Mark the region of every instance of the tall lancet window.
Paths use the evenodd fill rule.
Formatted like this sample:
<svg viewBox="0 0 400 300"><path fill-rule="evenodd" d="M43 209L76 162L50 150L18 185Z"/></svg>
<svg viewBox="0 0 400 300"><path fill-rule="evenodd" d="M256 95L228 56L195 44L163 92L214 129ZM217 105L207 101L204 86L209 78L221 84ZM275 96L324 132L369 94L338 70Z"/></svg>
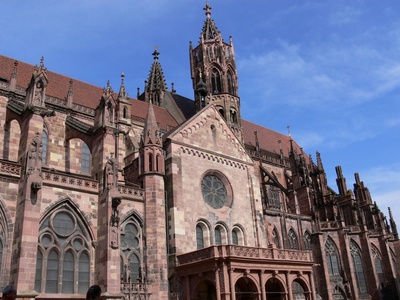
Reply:
<svg viewBox="0 0 400 300"><path fill-rule="evenodd" d="M228 92L228 93L233 95L234 93L234 88L233 83L232 76L230 72L228 72L227 76Z"/></svg>
<svg viewBox="0 0 400 300"><path fill-rule="evenodd" d="M42 164L46 164L47 162L48 144L48 135L46 131L44 129L42 132Z"/></svg>
<svg viewBox="0 0 400 300"><path fill-rule="evenodd" d="M297 236L294 230L291 228L288 232L288 248L291 249L298 249L298 241Z"/></svg>
<svg viewBox="0 0 400 300"><path fill-rule="evenodd" d="M84 173L90 173L91 171L91 155L90 150L86 143L82 142L82 154L81 171Z"/></svg>
<svg viewBox="0 0 400 300"><path fill-rule="evenodd" d="M353 241L351 241L350 244L350 250L353 260L354 272L355 270L356 275L359 294L360 295L367 294L367 289L366 280L363 268L363 263L360 249L357 244Z"/></svg>
<svg viewBox="0 0 400 300"><path fill-rule="evenodd" d="M328 269L328 273L332 276L338 276L340 273L340 266L339 262L340 262L337 248L333 241L329 236L325 244L325 249L326 261Z"/></svg>
<svg viewBox="0 0 400 300"><path fill-rule="evenodd" d="M78 293L85 293L89 287L90 279L90 260L91 240L87 229L80 217L68 203L67 202L55 209L47 215L40 225L38 239L38 246L36 264L35 289L37 292L56 293L65 293L69 294Z"/></svg>
<svg viewBox="0 0 400 300"><path fill-rule="evenodd" d="M121 229L121 278L124 282L128 282L129 278L133 283L142 278L143 264L143 232L142 228L141 223L135 216L132 216L122 224Z"/></svg>
<svg viewBox="0 0 400 300"><path fill-rule="evenodd" d="M211 77L212 84L212 88L213 94L217 94L222 92L221 80L220 75L218 71L219 70L213 69Z"/></svg>

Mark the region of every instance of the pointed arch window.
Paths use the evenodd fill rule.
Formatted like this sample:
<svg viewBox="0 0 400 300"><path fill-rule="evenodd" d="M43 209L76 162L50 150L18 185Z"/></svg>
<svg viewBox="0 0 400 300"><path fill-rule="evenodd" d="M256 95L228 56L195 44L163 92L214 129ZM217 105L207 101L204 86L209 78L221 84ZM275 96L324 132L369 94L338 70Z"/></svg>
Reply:
<svg viewBox="0 0 400 300"><path fill-rule="evenodd" d="M222 92L222 88L221 81L220 73L215 69L212 70L211 78L212 84L212 88L213 94L217 94Z"/></svg>
<svg viewBox="0 0 400 300"><path fill-rule="evenodd" d="M267 199L267 205L269 209L278 210L282 209L281 208L280 194L280 190L274 186L270 185L267 185L267 189L266 193Z"/></svg>
<svg viewBox="0 0 400 300"><path fill-rule="evenodd" d="M292 227L288 232L288 245L289 249L299 249L298 245L298 241L297 236Z"/></svg>
<svg viewBox="0 0 400 300"><path fill-rule="evenodd" d="M281 248L279 234L275 226L272 233L273 233L273 238L274 244L275 244L277 248Z"/></svg>
<svg viewBox="0 0 400 300"><path fill-rule="evenodd" d="M46 164L47 163L48 147L48 134L44 129L42 132L42 164Z"/></svg>
<svg viewBox="0 0 400 300"><path fill-rule="evenodd" d="M382 263L381 256L378 249L373 245L371 245L372 254L374 259L375 268L379 282L380 284L384 284L385 280L384 276L383 267Z"/></svg>
<svg viewBox="0 0 400 300"><path fill-rule="evenodd" d="M82 157L81 168L81 172L86 173L90 173L91 171L91 153L89 148L86 143L82 142Z"/></svg>
<svg viewBox="0 0 400 300"><path fill-rule="evenodd" d="M367 293L367 288L365 276L363 268L363 264L360 249L356 243L352 240L350 243L350 251L352 256L353 262L354 270L356 274L357 283L358 287L359 295L362 295Z"/></svg>
<svg viewBox="0 0 400 300"><path fill-rule="evenodd" d="M36 263L35 288L36 292L57 293L83 293L89 288L90 256L90 237L86 228L81 219L69 205L65 203L49 213L42 223L40 224L38 241L39 239Z"/></svg>
<svg viewBox="0 0 400 300"><path fill-rule="evenodd" d="M122 226L121 241L121 257L122 261L121 276L125 281L129 281L129 277L132 282L136 282L141 280L142 276L143 254L143 229L139 220L135 216L131 216Z"/></svg>
<svg viewBox="0 0 400 300"><path fill-rule="evenodd" d="M162 171L161 168L161 158L160 154L157 154L156 159L156 170L157 172L161 172Z"/></svg>
<svg viewBox="0 0 400 300"><path fill-rule="evenodd" d="M312 250L311 241L311 235L309 231L307 229L304 234L304 239L305 249L308 250Z"/></svg>
<svg viewBox="0 0 400 300"><path fill-rule="evenodd" d="M328 269L328 273L332 276L339 276L340 272L339 257L337 248L332 239L329 237L326 242L325 247L325 249L326 261Z"/></svg>
<svg viewBox="0 0 400 300"><path fill-rule="evenodd" d="M228 93L232 95L234 95L234 90L233 81L232 77L231 72L228 72L227 77Z"/></svg>
<svg viewBox="0 0 400 300"><path fill-rule="evenodd" d="M148 153L148 171L153 171L153 155L152 153Z"/></svg>
<svg viewBox="0 0 400 300"><path fill-rule="evenodd" d="M127 108L125 105L123 108L123 117L124 119L128 118Z"/></svg>

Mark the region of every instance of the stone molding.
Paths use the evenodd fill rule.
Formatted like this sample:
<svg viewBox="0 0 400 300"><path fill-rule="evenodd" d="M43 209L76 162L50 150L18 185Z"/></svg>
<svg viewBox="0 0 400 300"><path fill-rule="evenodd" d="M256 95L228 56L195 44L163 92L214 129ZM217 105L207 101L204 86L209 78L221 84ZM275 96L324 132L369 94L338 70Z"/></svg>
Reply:
<svg viewBox="0 0 400 300"><path fill-rule="evenodd" d="M246 170L246 166L242 163L236 162L230 159L221 157L213 154L207 153L203 151L187 147L180 147L182 154L186 154L199 157L205 159L215 162L223 164L236 168L244 170Z"/></svg>

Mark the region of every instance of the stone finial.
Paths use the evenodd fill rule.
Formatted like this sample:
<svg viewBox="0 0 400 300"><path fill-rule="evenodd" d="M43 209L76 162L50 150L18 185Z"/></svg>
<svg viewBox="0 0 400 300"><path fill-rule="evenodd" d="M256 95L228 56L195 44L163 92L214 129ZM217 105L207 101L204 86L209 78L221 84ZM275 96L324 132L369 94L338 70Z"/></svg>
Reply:
<svg viewBox="0 0 400 300"><path fill-rule="evenodd" d="M68 108L72 108L73 100L73 93L74 95L73 88L73 80L71 79L70 78L69 85L67 96L67 106Z"/></svg>

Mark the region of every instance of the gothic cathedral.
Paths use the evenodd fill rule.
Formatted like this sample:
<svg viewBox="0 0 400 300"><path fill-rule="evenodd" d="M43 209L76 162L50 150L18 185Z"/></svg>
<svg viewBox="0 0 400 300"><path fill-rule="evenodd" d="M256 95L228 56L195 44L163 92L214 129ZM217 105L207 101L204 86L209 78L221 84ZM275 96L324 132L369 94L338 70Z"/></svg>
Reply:
<svg viewBox="0 0 400 300"><path fill-rule="evenodd" d="M400 241L390 208L387 219L356 172L353 190L348 188L340 166L336 167L337 192L329 186L320 153L308 156L291 137L242 119L233 41L225 42L211 15L211 6L205 6L205 18L198 45L190 44L189 53L194 99L188 99L167 88L157 49L142 94L138 89L136 98L129 97L125 88L125 77L122 73L119 90L113 90L110 83L100 88L47 70L43 57L37 67L0 55L0 288L12 283L17 287L18 299L84 299L90 285L99 284L103 291L101 299L242 300L399 299Z"/></svg>

